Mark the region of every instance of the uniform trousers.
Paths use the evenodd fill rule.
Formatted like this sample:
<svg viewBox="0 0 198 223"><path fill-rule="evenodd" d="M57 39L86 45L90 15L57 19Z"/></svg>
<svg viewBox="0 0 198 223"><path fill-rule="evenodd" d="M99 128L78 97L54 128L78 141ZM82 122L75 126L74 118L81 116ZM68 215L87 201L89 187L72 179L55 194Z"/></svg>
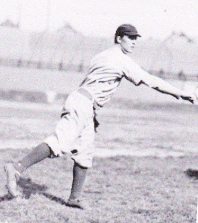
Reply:
<svg viewBox="0 0 198 223"><path fill-rule="evenodd" d="M75 91L70 94L66 100L62 111L61 118L57 124L54 133L45 139L44 141L50 148L52 152L52 157L56 157L61 156L66 153L70 154L72 159L78 164L83 167L88 168L92 166L92 162L94 150L94 137L95 133L94 128L94 118L93 101L89 99L77 91Z"/></svg>

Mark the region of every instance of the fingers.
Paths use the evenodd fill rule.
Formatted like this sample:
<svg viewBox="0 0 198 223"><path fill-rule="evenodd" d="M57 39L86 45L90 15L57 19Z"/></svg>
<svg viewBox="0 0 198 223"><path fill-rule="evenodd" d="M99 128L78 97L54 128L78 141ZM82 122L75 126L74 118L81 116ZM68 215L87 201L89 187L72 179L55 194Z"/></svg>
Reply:
<svg viewBox="0 0 198 223"><path fill-rule="evenodd" d="M194 100L190 99L188 100L193 104L194 104Z"/></svg>
<svg viewBox="0 0 198 223"><path fill-rule="evenodd" d="M190 99L191 103L193 103L194 104L196 100L196 97L193 93L193 97L192 95Z"/></svg>
<svg viewBox="0 0 198 223"><path fill-rule="evenodd" d="M196 100L196 96L194 95L190 96L182 96L180 97L184 100L187 100L193 104L194 104L194 103Z"/></svg>

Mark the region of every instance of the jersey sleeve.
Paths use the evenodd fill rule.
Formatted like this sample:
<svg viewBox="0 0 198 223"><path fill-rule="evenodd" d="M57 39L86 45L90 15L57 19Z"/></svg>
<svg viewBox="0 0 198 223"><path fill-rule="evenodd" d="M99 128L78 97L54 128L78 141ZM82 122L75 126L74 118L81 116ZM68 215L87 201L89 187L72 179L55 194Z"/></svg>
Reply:
<svg viewBox="0 0 198 223"><path fill-rule="evenodd" d="M148 86L152 87L152 79L153 81L152 75L151 75L143 69L134 61L130 58L128 58L125 60L124 67L124 75L126 79L130 81L135 85L137 86L141 84L142 83L146 84Z"/></svg>

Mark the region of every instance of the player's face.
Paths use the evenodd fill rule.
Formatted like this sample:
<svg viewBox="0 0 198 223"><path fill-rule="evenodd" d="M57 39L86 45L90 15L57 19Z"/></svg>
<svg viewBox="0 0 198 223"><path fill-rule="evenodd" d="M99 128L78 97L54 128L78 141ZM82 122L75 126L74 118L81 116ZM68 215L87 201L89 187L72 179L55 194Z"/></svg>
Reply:
<svg viewBox="0 0 198 223"><path fill-rule="evenodd" d="M120 45L123 52L126 53L132 53L134 49L136 43L137 37L138 36L130 36L124 35L123 37L119 37L119 35L117 40Z"/></svg>

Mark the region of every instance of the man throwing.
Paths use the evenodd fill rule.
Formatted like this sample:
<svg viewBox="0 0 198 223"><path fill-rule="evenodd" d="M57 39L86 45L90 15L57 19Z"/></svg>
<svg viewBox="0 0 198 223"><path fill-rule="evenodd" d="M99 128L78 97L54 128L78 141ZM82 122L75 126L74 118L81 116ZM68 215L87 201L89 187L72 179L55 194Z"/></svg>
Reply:
<svg viewBox="0 0 198 223"><path fill-rule="evenodd" d="M143 84L162 93L171 95L177 99L181 98L194 103L196 98L194 94L179 89L174 87L160 78L151 75L144 70L128 56L133 50L135 46L137 38L141 37L134 26L127 24L123 24L117 28L114 40L114 46L98 54L91 60L89 72L78 89L71 93L66 100L61 114L61 118L56 127L55 132L36 147L25 156L18 161L6 164L5 169L7 176L7 184L8 192L14 197L21 195L17 183L20 176L26 169L48 157L58 157L63 155L68 152L74 161L73 174L73 181L70 196L67 203L68 206L85 209L85 204L81 198L81 194L87 171L92 165L92 160L94 152L93 144L94 140L94 127L96 128L98 123L95 117L98 108L102 108L111 98L113 94L117 89L122 79L125 78L136 86Z"/></svg>

